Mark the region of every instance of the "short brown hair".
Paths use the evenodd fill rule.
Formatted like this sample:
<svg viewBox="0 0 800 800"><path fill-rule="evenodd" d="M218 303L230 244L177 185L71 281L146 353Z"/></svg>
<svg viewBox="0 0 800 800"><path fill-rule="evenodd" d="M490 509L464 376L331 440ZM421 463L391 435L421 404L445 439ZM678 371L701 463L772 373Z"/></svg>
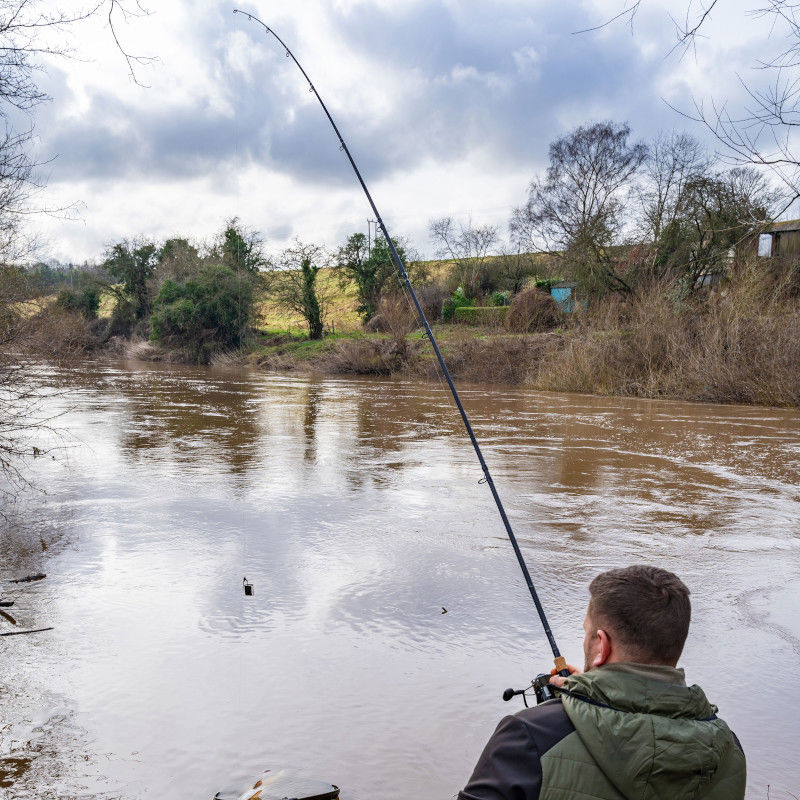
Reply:
<svg viewBox="0 0 800 800"><path fill-rule="evenodd" d="M691 616L690 591L675 574L657 567L645 565L635 565L610 570L595 577L589 587L590 594L589 615L594 623L617 637L620 644L633 660L643 663L676 664L682 652L688 633Z"/></svg>

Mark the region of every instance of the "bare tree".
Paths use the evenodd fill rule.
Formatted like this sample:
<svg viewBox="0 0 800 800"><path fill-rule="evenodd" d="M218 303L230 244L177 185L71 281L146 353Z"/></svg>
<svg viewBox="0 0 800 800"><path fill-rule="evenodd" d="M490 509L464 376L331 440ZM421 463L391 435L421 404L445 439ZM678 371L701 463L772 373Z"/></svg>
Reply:
<svg viewBox="0 0 800 800"><path fill-rule="evenodd" d="M630 127L626 124L603 122L580 127L550 144L550 163L544 179L533 179L526 204L514 210L510 224L512 236L524 249L535 252L548 252L560 262L564 272L580 279L591 293L610 289L629 291L631 287L615 269L610 249L619 239L624 228L633 179L646 157L648 148L642 143L629 143Z"/></svg>
<svg viewBox="0 0 800 800"><path fill-rule="evenodd" d="M770 220L780 198L780 192L769 186L763 174L751 166L720 170L699 142L685 133L660 134L650 145L637 182L639 236L641 245L631 253L631 279L646 285L652 281L677 281L686 295L703 286L708 275L724 273L730 262L731 254L748 241Z"/></svg>
<svg viewBox="0 0 800 800"><path fill-rule="evenodd" d="M155 60L151 57L133 54L125 48L117 26L133 17L147 16L150 12L136 0L96 0L78 4L66 0L56 3L45 0L0 0L0 115L8 116L4 105L27 111L49 98L41 89L34 77L40 68L39 59L47 55L65 56L71 54L60 35L68 28L98 15L104 16L110 33L125 62L132 80L141 84L136 68ZM73 6L72 10L67 10L66 6Z"/></svg>
<svg viewBox="0 0 800 800"><path fill-rule="evenodd" d="M271 287L271 293L281 307L290 312L300 315L307 322L310 339L321 339L324 331L324 323L330 299L330 287L318 283L320 266L328 260L325 251L319 246L297 240L292 246L284 250L276 260Z"/></svg>
<svg viewBox="0 0 800 800"><path fill-rule="evenodd" d="M47 0L0 0L0 171L0 493L5 505L15 489L25 484L23 469L25 458L38 455L33 440L48 424L41 414L42 390L33 378L29 362L19 354L18 344L24 333L26 314L25 304L29 299L28 286L22 271L12 265L29 252L24 223L29 214L42 212L31 201L42 185L37 175L40 165L30 155L34 127L30 118L15 112L30 112L39 104L48 99L36 80L39 61L45 55L70 55L61 35L69 27L98 14L104 14L113 38L122 53L132 77L136 80L135 66L149 60L130 54L123 46L117 32L117 23L128 16L148 13L136 0L99 0L70 12L65 9L69 0L57 4ZM22 118L21 127L13 125Z"/></svg>
<svg viewBox="0 0 800 800"><path fill-rule="evenodd" d="M660 133L655 140L649 144L647 157L643 163L635 193L639 204L641 235L644 241L655 242L659 240L665 228L680 215L681 203L687 183L700 176L707 174L711 167L711 159L699 141L684 132Z"/></svg>
<svg viewBox="0 0 800 800"><path fill-rule="evenodd" d="M34 126L30 114L36 106L50 99L36 80L42 56L69 56L73 54L63 43L66 29L97 15L104 15L111 34L124 59L132 78L139 83L135 68L153 59L134 55L125 49L118 33L118 23L132 16L140 16L149 13L135 0L99 0L67 11L63 6L71 3L67 0L60 4L39 0L0 0L0 138L0 260L10 264L29 254L33 242L25 235L24 222L29 215L37 213L62 213L70 209L52 209L36 206L33 201L43 185L39 173L41 166L31 155ZM13 111L27 112L20 116Z"/></svg>
<svg viewBox="0 0 800 800"><path fill-rule="evenodd" d="M500 288L513 294L517 294L523 289L530 278L535 275L543 276L547 269L543 258L539 255L524 251L518 243L503 243L500 247L496 263L497 267L497 281Z"/></svg>
<svg viewBox="0 0 800 800"><path fill-rule="evenodd" d="M437 255L453 261L462 288L468 297L477 297L481 290L481 277L492 248L498 243L498 231L496 226L488 225L474 225L471 219L465 224L455 222L452 217L444 217L429 221L429 235L437 245Z"/></svg>
<svg viewBox="0 0 800 800"><path fill-rule="evenodd" d="M765 47L764 54L754 65L759 75L767 78L765 82L739 79L747 98L743 108L732 111L728 102L712 99L707 102L695 99L694 114L687 115L703 123L724 148L726 155L736 164L750 164L768 169L784 187L783 207L775 213L780 213L800 197L800 153L797 149L796 130L800 124L800 6L788 0L767 0L764 4L748 9L748 16L766 21L771 46ZM677 28L679 44L686 49L695 49L712 12L717 5L717 0L711 0L700 15L692 19L691 7L687 9L685 22Z"/></svg>

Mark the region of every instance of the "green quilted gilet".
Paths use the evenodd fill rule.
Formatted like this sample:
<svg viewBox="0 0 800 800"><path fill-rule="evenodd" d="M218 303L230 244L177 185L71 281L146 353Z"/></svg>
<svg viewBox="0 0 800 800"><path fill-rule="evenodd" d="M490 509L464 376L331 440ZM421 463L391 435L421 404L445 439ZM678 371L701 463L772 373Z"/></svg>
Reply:
<svg viewBox="0 0 800 800"><path fill-rule="evenodd" d="M611 664L569 678L560 699L576 730L541 756L543 779L540 800L738 800L744 798L746 773L745 759L726 723L716 717L716 707L711 706L699 686L685 686L682 670L634 664Z"/></svg>

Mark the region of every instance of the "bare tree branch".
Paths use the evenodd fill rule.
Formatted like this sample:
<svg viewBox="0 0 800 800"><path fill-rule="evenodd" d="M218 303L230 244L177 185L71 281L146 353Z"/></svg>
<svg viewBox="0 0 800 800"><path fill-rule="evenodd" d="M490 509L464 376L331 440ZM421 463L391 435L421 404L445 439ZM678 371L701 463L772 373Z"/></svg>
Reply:
<svg viewBox="0 0 800 800"><path fill-rule="evenodd" d="M769 21L768 41L776 43L773 52L756 60L753 66L759 75L773 71L772 81L762 86L736 75L746 97L738 114L730 111L728 102L695 99L693 112L682 111L667 103L677 113L703 125L719 143L721 154L732 165L752 165L769 170L784 187L788 197L800 198L800 155L796 133L800 126L800 4L786 0L762 0L762 4L745 11L752 19ZM693 0L687 0L683 21L673 20L678 40L670 52L679 48L696 50L698 37L704 36L713 11L718 8L718 0L707 0L698 7ZM627 7L606 24L630 12Z"/></svg>
<svg viewBox="0 0 800 800"><path fill-rule="evenodd" d="M108 4L107 20L109 29L116 45L126 62L131 79L138 85L144 88L149 88L149 85L142 83L136 74L135 65L146 65L158 61L157 57L137 55L130 53L123 45L118 35L114 17L115 12L120 12L125 22L132 17L148 16L151 12L144 8L139 0L135 0L137 11L133 12L127 9L121 0L107 0Z"/></svg>
<svg viewBox="0 0 800 800"><path fill-rule="evenodd" d="M636 0L632 6L624 9L617 14L605 21L597 25L572 32L572 35L577 35L597 31L607 27L611 25L615 22L627 16L629 17L629 23L632 27L637 12L641 4L642 0Z"/></svg>

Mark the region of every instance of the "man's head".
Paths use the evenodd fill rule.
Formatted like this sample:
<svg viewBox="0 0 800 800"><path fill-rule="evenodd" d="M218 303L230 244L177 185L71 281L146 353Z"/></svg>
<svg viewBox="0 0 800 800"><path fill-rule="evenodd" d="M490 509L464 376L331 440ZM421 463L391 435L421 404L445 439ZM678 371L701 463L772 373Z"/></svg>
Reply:
<svg viewBox="0 0 800 800"><path fill-rule="evenodd" d="M586 634L584 642L585 670L609 663L625 661L649 664L675 666L681 654L688 632L691 614L688 588L676 575L658 567L643 565L636 565L602 572L589 584L590 600L584 624Z"/></svg>

